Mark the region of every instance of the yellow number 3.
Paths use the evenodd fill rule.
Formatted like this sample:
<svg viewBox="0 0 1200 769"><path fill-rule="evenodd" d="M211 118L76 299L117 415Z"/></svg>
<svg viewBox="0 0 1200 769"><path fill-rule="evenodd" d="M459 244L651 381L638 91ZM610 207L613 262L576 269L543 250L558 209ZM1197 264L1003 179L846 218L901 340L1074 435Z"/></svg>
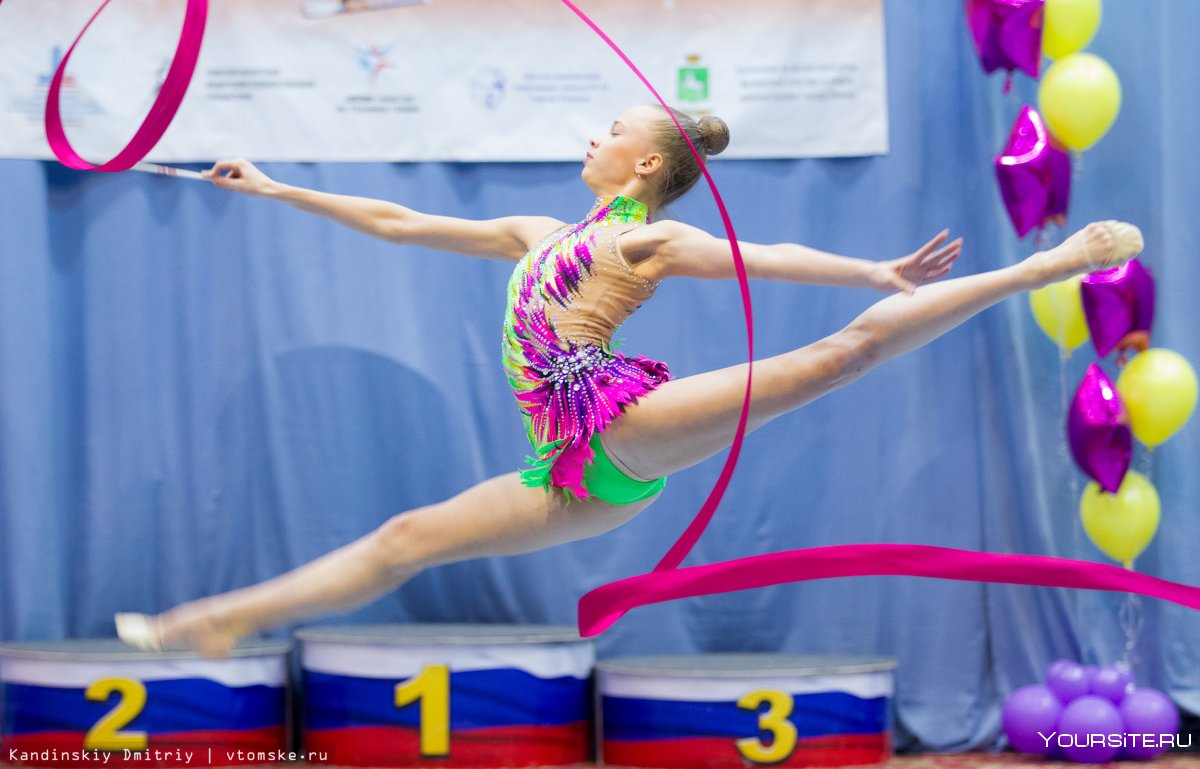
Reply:
<svg viewBox="0 0 1200 769"><path fill-rule="evenodd" d="M85 695L88 700L104 702L114 691L123 695L118 704L89 730L85 737L84 748L91 750L145 750L148 744L147 732L125 732L119 731L141 713L146 703L147 695L145 687L140 681L126 678L106 678L95 681L87 688Z"/></svg>
<svg viewBox="0 0 1200 769"><path fill-rule="evenodd" d="M794 703L791 695L784 692L766 690L748 693L740 698L736 704L739 708L757 711L761 703L769 703L768 711L759 714L758 729L770 732L772 736L771 746L764 746L758 737L740 739L735 742L743 758L756 763L776 763L787 759L795 749L797 740L797 731L794 725L787 719L793 711Z"/></svg>

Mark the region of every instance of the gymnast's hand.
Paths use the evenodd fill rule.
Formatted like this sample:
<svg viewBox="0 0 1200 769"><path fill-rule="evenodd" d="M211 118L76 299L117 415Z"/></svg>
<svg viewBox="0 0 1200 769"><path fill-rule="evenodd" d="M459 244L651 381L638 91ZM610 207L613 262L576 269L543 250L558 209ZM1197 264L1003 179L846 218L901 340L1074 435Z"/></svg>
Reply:
<svg viewBox="0 0 1200 769"><path fill-rule="evenodd" d="M918 250L902 258L875 263L871 277L873 286L882 291L902 291L910 296L919 284L939 278L949 272L953 263L961 255L962 238L957 238L948 245L942 245L949 236L949 230L944 230Z"/></svg>
<svg viewBox="0 0 1200 769"><path fill-rule="evenodd" d="M240 192L251 195L260 196L268 194L278 185L249 161L242 159L217 161L212 168L202 172L203 177L210 179L218 186L228 190Z"/></svg>

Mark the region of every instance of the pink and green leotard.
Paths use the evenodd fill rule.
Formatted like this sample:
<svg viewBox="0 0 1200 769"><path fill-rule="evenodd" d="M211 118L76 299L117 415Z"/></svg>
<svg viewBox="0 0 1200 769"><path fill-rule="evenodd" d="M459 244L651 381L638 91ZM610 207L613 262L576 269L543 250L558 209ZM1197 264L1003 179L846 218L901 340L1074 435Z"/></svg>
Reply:
<svg viewBox="0 0 1200 769"><path fill-rule="evenodd" d="M658 285L634 271L618 251L617 237L648 222L648 209L643 203L623 196L599 198L587 216L577 224L564 226L533 247L518 263L509 282L502 345L503 364L535 454L525 460L532 466L520 474L525 486L560 489L567 499L598 498L620 505L658 494L666 478L646 482L627 477L608 460L599 442L600 433L632 403L671 379L667 365L642 356L628 357L611 349L610 344L615 329L657 290Z"/></svg>

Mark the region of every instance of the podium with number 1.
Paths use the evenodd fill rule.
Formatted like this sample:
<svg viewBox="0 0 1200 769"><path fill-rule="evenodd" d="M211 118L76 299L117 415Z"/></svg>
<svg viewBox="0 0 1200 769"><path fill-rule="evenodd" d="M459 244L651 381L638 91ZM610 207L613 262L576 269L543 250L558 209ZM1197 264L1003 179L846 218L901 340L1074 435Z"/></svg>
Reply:
<svg viewBox="0 0 1200 769"><path fill-rule="evenodd" d="M590 678L595 661L594 645L569 627L528 625L421 624L308 628L297 632L302 672L303 750L324 755L324 763L345 766L396 767L517 767L573 764L590 761L592 721Z"/></svg>

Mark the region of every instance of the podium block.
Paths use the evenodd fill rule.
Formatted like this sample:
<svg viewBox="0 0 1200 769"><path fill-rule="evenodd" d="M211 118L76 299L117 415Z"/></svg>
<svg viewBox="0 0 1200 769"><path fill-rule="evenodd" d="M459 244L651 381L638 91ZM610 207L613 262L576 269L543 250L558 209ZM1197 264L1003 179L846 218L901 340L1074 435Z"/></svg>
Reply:
<svg viewBox="0 0 1200 769"><path fill-rule="evenodd" d="M848 657L757 654L714 654L626 658L600 661L596 666L600 764L661 769L743 769L747 766L820 767L882 763L891 756L890 709L895 661L881 657Z"/></svg>
<svg viewBox="0 0 1200 769"><path fill-rule="evenodd" d="M274 763L286 759L288 712L288 644L262 642L242 644L223 660L207 660L192 652L143 652L112 639L0 644L0 761L39 767L145 767L222 766Z"/></svg>
<svg viewBox="0 0 1200 769"><path fill-rule="evenodd" d="M483 768L488 767L562 766L590 760L592 723L590 678L595 658L593 642L580 638L574 628L534 625L418 624L311 628L297 631L303 675L303 742L307 755L322 754L316 762L342 766Z"/></svg>

